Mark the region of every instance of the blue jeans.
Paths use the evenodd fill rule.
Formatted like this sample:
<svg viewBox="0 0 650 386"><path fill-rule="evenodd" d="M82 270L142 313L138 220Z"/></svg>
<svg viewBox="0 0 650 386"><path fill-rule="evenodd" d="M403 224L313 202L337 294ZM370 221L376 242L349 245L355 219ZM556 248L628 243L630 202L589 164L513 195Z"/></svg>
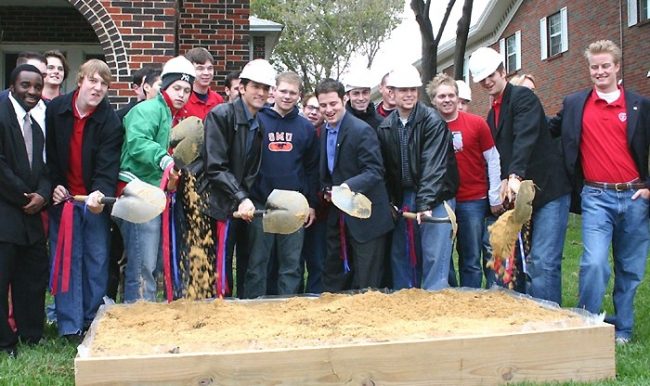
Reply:
<svg viewBox="0 0 650 386"><path fill-rule="evenodd" d="M532 221L532 234L530 255L527 261L527 269L530 281L527 287L527 293L531 296L561 304L562 282L561 270L562 256L568 220L570 201L570 194L566 194L547 203L533 212Z"/></svg>
<svg viewBox="0 0 650 386"><path fill-rule="evenodd" d="M397 290L403 288L420 287L429 290L435 290L448 287L448 279L452 246L452 240L451 236L452 230L450 223L423 223L419 225L414 221L413 225L415 250L417 258L417 267L412 267L407 252L407 224L405 218L399 218L394 229L391 250L391 263L393 278L393 289ZM403 205L415 209L415 192L408 190L404 192ZM432 209L432 217L447 217L445 207L441 204ZM447 201L453 208L456 200Z"/></svg>
<svg viewBox="0 0 650 386"><path fill-rule="evenodd" d="M301 277L300 261L303 244L304 232L303 227L291 234L286 235L265 233L263 229L263 218L255 218L249 225L248 229L249 249L249 260L245 277L244 298L254 298L267 295L267 286L269 261L274 250L278 260L278 270L277 283L270 283L277 288L277 294L281 295L294 294L298 293ZM256 207L263 207L263 205L256 205Z"/></svg>
<svg viewBox="0 0 650 386"><path fill-rule="evenodd" d="M642 198L631 200L634 190L616 191L584 186L581 194L582 200L582 233L584 249L580 265L579 288L579 306L593 313L601 313L601 307L611 272L608 260L610 243L613 250L614 281L613 302L616 315L615 320L616 337L631 338L634 321L634 299L637 288L643 278L649 246L649 201Z"/></svg>
<svg viewBox="0 0 650 386"><path fill-rule="evenodd" d="M156 295L157 283L155 278L158 259L161 251L161 228L162 214L148 222L139 224L129 222L118 218L113 219L118 226L122 235L124 244L124 249L127 259L124 280L124 303L132 303L139 300L156 301Z"/></svg>
<svg viewBox="0 0 650 386"><path fill-rule="evenodd" d="M471 201L457 202L455 212L457 217L458 229L456 248L459 256L458 267L461 287L481 288L483 274L481 257L483 236L485 229L485 221L489 208L488 199L480 199Z"/></svg>
<svg viewBox="0 0 650 386"><path fill-rule="evenodd" d="M310 227L305 229L301 258L306 266L307 274L307 283L305 289L305 293L322 293L323 289L322 277L323 267L325 259L327 246L327 239L326 235L327 225L327 221L324 219L313 223Z"/></svg>
<svg viewBox="0 0 650 386"><path fill-rule="evenodd" d="M496 217L490 214L485 218L484 225L484 231L482 239L483 265L483 272L485 276L486 280L485 288L490 288L497 283L496 275L493 269L487 267L487 263L492 257L492 248L489 242L489 234L488 227L496 222Z"/></svg>
<svg viewBox="0 0 650 386"><path fill-rule="evenodd" d="M59 291L55 296L55 301L58 331L60 335L78 334L83 331L89 326L102 302L107 290L110 235L110 219L108 213L92 214L89 210L84 213L84 209L81 205L75 204L74 212L73 239L70 273L69 289L66 293ZM53 207L50 211L50 253L53 261L56 249L61 215L62 205Z"/></svg>

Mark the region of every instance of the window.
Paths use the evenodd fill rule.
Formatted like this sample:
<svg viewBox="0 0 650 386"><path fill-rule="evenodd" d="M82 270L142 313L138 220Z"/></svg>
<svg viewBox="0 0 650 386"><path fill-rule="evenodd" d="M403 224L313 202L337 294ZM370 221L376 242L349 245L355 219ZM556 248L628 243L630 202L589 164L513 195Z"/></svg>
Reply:
<svg viewBox="0 0 650 386"><path fill-rule="evenodd" d="M516 33L510 36L500 40L500 51L503 57L506 71L507 75L513 73L521 69L521 31L517 31Z"/></svg>
<svg viewBox="0 0 650 386"><path fill-rule="evenodd" d="M252 47L252 58L250 59L265 59L266 57L266 50L265 37L263 36L253 36Z"/></svg>
<svg viewBox="0 0 650 386"><path fill-rule="evenodd" d="M541 59L543 60L560 54L568 50L568 33L567 12L567 8L565 7L558 12L545 18L540 19L540 29Z"/></svg>
<svg viewBox="0 0 650 386"><path fill-rule="evenodd" d="M637 24L643 22L650 20L650 0L627 0L628 22L628 26L632 26Z"/></svg>

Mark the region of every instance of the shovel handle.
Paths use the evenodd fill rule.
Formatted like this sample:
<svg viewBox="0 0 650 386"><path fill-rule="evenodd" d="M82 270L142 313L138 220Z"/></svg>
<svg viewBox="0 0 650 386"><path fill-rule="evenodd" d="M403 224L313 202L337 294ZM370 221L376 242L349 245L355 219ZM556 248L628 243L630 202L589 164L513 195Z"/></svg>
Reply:
<svg viewBox="0 0 650 386"><path fill-rule="evenodd" d="M421 221L427 223L450 223L451 221L449 217L443 217L445 218L437 217L425 216L421 216ZM417 213L409 212L402 212L402 216L407 219L416 220L417 218Z"/></svg>
<svg viewBox="0 0 650 386"><path fill-rule="evenodd" d="M103 197L100 199L100 203L105 205L109 204L113 204L117 201L117 197ZM89 196L85 195L76 195L74 196L73 197L74 201L81 202L85 202Z"/></svg>
<svg viewBox="0 0 650 386"><path fill-rule="evenodd" d="M264 213L266 213L266 210L256 210L252 213L254 217L258 217L263 216ZM233 218L242 218L244 214L245 213L237 211L233 213Z"/></svg>

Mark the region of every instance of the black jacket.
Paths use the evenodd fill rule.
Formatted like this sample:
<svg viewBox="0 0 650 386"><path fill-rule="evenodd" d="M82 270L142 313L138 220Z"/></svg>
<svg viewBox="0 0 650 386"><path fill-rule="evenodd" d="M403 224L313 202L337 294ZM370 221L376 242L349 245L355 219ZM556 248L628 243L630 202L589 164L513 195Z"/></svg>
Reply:
<svg viewBox="0 0 650 386"><path fill-rule="evenodd" d="M365 111L359 111L352 108L350 100L346 105L346 110L351 113L357 118L365 122L369 125L376 130L382 122L384 118L378 114L374 105L371 101Z"/></svg>
<svg viewBox="0 0 650 386"><path fill-rule="evenodd" d="M537 187L533 207L538 208L551 201L571 191L570 183L562 165L562 154L558 145L551 137L547 124L547 120L541 103L533 91L525 87L514 86L507 82L503 94L498 123L495 127L493 108L488 115L487 122L491 130L501 161L501 178L506 179L510 174L515 174L524 179L531 179Z"/></svg>
<svg viewBox="0 0 650 386"><path fill-rule="evenodd" d="M44 139L42 130L32 118L33 142L33 154L32 167L30 168L23 135L13 106L9 98L4 98L0 103L0 179L3 183L0 192L0 242L27 245L43 240L45 236L40 214L28 215L21 208L29 202L23 194L28 193L38 193L47 201L49 200L51 189L42 155L43 153Z"/></svg>
<svg viewBox="0 0 650 386"><path fill-rule="evenodd" d="M121 149L124 137L124 130L116 114L105 97L88 119L85 125L82 148L82 174L85 186L88 193L98 190L107 196L115 196L120 163ZM72 101L75 90L52 100L48 105L46 112L46 118L47 136L46 140L47 162L53 189L60 184L68 189L66 174L69 168L69 145L73 130L74 120Z"/></svg>
<svg viewBox="0 0 650 386"><path fill-rule="evenodd" d="M233 102L221 104L212 109L205 118L205 142L202 151L202 164L204 175L199 178L198 189L200 193L209 192L209 202L208 215L216 219L225 219L232 215L241 201L247 198L260 168L261 158L262 134L261 126L255 130L251 132L242 100L238 98ZM247 136L254 135L250 151L246 153Z"/></svg>
<svg viewBox="0 0 650 386"><path fill-rule="evenodd" d="M383 179L382 159L375 131L364 122L356 118L349 113L345 113L341 122L337 139L336 149L333 172L329 173L327 155L327 132L324 125L320 136L321 146L320 168L321 186L327 188L345 183L349 186L352 191L365 194L372 203L371 216L367 219L355 218L345 214L345 223L351 236L357 241L363 243L377 238L385 234L394 227L389 205L388 197ZM328 223L332 224L337 222L340 211L333 206L329 213Z"/></svg>
<svg viewBox="0 0 650 386"><path fill-rule="evenodd" d="M593 89L591 88L577 92L565 97L561 111L549 121L549 128L553 136L561 136L564 156L564 166L574 188L573 199L579 199L584 180L580 156L580 148L584 107ZM650 100L633 92L625 91L625 97L627 116L627 141L629 149L640 176L640 177L650 189L650 177L648 173L648 152L650 144ZM577 201L572 206L576 211L581 207Z"/></svg>
<svg viewBox="0 0 650 386"><path fill-rule="evenodd" d="M459 174L453 147L452 136L445 122L435 110L418 101L411 116L412 126L409 130L409 139L408 143L409 151L408 157L411 174L416 189L416 208L417 212L430 210L443 202L455 197L459 184ZM390 198L393 204L401 207L403 199L401 164L401 152L399 136L399 115L396 109L381 124L378 129L378 133L385 165Z"/></svg>

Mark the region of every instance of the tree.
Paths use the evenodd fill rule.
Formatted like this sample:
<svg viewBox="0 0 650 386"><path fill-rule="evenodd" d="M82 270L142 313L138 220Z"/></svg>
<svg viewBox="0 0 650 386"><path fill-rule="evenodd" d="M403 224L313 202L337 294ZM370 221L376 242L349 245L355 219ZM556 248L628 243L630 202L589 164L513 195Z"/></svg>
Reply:
<svg viewBox="0 0 650 386"><path fill-rule="evenodd" d="M284 28L279 41L273 52L271 59L277 67L293 71L301 75L306 90L312 90L318 80L328 77L339 79L340 75L347 69L355 51L364 55L368 61L369 68L381 45L400 21L399 15L403 5L402 0L251 0L251 13L261 18L268 19L283 24Z"/></svg>
<svg viewBox="0 0 650 386"><path fill-rule="evenodd" d="M463 75L466 48L472 13L473 4L473 0L465 0L462 11L462 15L457 24L456 39L456 43L454 55L454 79L463 79Z"/></svg>
<svg viewBox="0 0 650 386"><path fill-rule="evenodd" d="M441 37L446 25L453 6L456 0L449 0L447 7L440 25L435 36L433 34L433 28L431 23L430 14L431 0L411 0L410 6L414 13L422 36L422 61L421 74L423 85L431 80L437 72L437 52ZM424 101L429 102L425 92L420 92L420 98Z"/></svg>

